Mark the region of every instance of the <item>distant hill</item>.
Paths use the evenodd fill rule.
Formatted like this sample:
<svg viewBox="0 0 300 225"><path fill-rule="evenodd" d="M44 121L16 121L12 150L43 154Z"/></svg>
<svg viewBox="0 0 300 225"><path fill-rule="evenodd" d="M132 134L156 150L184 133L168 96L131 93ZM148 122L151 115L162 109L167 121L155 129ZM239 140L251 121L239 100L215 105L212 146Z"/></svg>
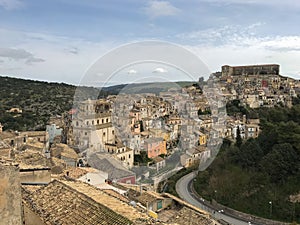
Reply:
<svg viewBox="0 0 300 225"><path fill-rule="evenodd" d="M74 94L77 87L75 86L63 83L53 83L29 80L7 77L0 77L0 121L4 127L4 129L9 129L22 131L23 130L40 130L45 129L45 126L51 115L60 115L72 108ZM81 87L78 91L82 91L83 98L89 95L93 96L99 91L94 88ZM22 110L22 113L6 112L12 108L18 108Z"/></svg>
<svg viewBox="0 0 300 225"><path fill-rule="evenodd" d="M177 82L163 82L143 83L137 83L127 84L117 85L106 87L101 88L103 91L116 94L121 93L119 92L130 94L137 93L135 94L144 93L150 93L159 94L157 93L166 91L171 88L180 88L194 84L196 82L186 81L181 81Z"/></svg>

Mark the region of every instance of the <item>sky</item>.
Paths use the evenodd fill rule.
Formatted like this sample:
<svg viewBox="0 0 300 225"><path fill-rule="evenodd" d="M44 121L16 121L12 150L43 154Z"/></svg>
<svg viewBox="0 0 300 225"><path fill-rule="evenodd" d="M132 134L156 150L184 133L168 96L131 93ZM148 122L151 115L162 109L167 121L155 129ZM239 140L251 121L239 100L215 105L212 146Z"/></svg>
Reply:
<svg viewBox="0 0 300 225"><path fill-rule="evenodd" d="M222 65L245 65L274 63L282 65L280 74L300 79L300 0L175 0L169 1L159 0L15 0L0 0L0 75L38 80L69 83L77 85L82 83L83 78L89 69L106 54L120 46L136 42L151 40L169 42L187 49L197 56L208 68L212 72L220 71ZM155 66L149 69L156 73L161 73L165 76L172 70ZM133 74L138 77L135 67L129 67L127 74ZM118 82L125 82L127 79Z"/></svg>

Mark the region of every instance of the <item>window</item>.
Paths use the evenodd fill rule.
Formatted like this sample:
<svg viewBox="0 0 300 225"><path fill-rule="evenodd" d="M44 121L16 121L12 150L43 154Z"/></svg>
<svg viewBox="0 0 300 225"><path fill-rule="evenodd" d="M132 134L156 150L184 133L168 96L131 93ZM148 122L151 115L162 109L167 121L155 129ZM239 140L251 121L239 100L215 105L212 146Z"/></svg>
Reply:
<svg viewBox="0 0 300 225"><path fill-rule="evenodd" d="M86 121L86 125L89 125L89 121Z"/></svg>
<svg viewBox="0 0 300 225"><path fill-rule="evenodd" d="M106 122L107 123L108 123L109 119L107 117Z"/></svg>
<svg viewBox="0 0 300 225"><path fill-rule="evenodd" d="M105 137L106 133L104 131L103 133L103 137Z"/></svg>
<svg viewBox="0 0 300 225"><path fill-rule="evenodd" d="M114 130L112 130L112 135L114 135Z"/></svg>
<svg viewBox="0 0 300 225"><path fill-rule="evenodd" d="M94 125L94 120L92 120L92 125Z"/></svg>
<svg viewBox="0 0 300 225"><path fill-rule="evenodd" d="M129 153L128 158L131 158L131 155Z"/></svg>
<svg viewBox="0 0 300 225"><path fill-rule="evenodd" d="M97 124L99 124L99 118L97 121Z"/></svg>
<svg viewBox="0 0 300 225"><path fill-rule="evenodd" d="M104 119L102 119L102 123L104 123Z"/></svg>

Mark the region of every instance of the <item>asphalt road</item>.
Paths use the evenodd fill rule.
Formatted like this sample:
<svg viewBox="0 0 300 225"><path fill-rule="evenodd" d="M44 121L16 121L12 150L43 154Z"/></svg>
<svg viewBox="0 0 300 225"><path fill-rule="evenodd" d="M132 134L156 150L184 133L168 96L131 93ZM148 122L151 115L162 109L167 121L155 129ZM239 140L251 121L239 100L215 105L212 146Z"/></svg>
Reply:
<svg viewBox="0 0 300 225"><path fill-rule="evenodd" d="M191 173L181 178L176 184L176 190L179 196L183 199L191 204L204 210L210 213L211 213L212 217L218 220L222 219L221 220L225 221L230 224L237 225L249 225L248 221L241 220L225 213L220 213L217 211L205 205L192 193L191 192L188 187L190 182L192 182L194 175L195 174Z"/></svg>

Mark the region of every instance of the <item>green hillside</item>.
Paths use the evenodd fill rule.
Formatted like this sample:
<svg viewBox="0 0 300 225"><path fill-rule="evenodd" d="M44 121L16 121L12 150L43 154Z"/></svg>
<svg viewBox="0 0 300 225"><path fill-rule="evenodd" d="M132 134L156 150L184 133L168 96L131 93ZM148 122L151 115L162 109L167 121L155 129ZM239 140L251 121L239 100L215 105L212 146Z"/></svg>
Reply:
<svg viewBox="0 0 300 225"><path fill-rule="evenodd" d="M62 83L52 83L6 77L0 77L0 121L4 127L5 130L9 129L22 131L23 130L44 130L49 117L53 115L61 115L72 108L74 95L76 88L75 86ZM81 91L83 98L94 95L99 91L94 88L81 87L76 89ZM22 110L22 113L10 113L6 111L12 108L18 108Z"/></svg>
<svg viewBox="0 0 300 225"><path fill-rule="evenodd" d="M197 179L194 186L198 193L208 200L214 199L218 202L226 206L248 213L263 217L289 222L295 221L300 222L300 203L293 204L290 200L290 196L294 196L300 193L300 106L299 104L289 109L285 108L261 109L256 112L261 120L262 132L257 139L251 139L243 143L239 146L227 140L224 142L219 154L211 166L205 171L198 174Z"/></svg>

